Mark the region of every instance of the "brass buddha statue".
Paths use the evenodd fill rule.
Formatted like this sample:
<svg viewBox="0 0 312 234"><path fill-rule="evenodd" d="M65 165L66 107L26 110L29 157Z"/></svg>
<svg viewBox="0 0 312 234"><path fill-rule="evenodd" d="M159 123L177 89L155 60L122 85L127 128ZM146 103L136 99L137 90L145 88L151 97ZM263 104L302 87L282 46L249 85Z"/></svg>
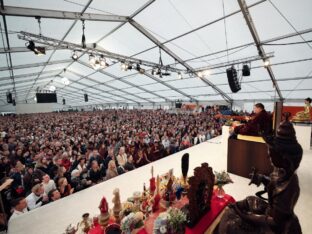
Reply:
<svg viewBox="0 0 312 234"><path fill-rule="evenodd" d="M218 233L223 234L247 234L256 233L261 234L274 233L293 234L302 233L300 224L298 219L294 212L294 208L299 197L300 191L298 178L296 171L300 164L303 152L301 147L298 143L293 125L289 122L287 117L281 124L275 137L264 137L268 147L268 153L274 168L273 172L268 176L253 173L251 183L258 185L263 184L268 194L268 200L255 196L250 196L243 200L229 205L224 214L219 224Z"/></svg>
<svg viewBox="0 0 312 234"><path fill-rule="evenodd" d="M306 98L305 100L305 104L304 111L297 112L295 116L293 117L292 121L297 122L305 121L309 121L311 118L310 114L311 106L311 98Z"/></svg>

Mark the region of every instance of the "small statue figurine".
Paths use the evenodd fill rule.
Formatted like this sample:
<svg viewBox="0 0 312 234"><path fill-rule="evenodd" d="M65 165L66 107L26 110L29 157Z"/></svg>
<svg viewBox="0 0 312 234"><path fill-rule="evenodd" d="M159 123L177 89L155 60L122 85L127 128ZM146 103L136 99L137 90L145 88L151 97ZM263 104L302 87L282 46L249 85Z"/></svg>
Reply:
<svg viewBox="0 0 312 234"><path fill-rule="evenodd" d="M117 187L113 192L114 198L112 199L113 205L114 203L113 210L113 214L115 218L115 222L119 224L120 222L120 215L119 217L120 212L122 209L122 205L121 205L119 189Z"/></svg>
<svg viewBox="0 0 312 234"><path fill-rule="evenodd" d="M150 191L151 195L153 195L156 188L155 184L155 180L153 166L151 168L151 172L152 178L150 180Z"/></svg>
<svg viewBox="0 0 312 234"><path fill-rule="evenodd" d="M69 227L68 225L65 231L65 234L76 234L76 230L77 231L74 226L73 227L70 223Z"/></svg>
<svg viewBox="0 0 312 234"><path fill-rule="evenodd" d="M160 183L160 179L158 175L157 178L157 188L156 193L153 199L152 200L153 205L152 206L152 211L154 212L158 210L159 208L159 203L161 198L159 192Z"/></svg>
<svg viewBox="0 0 312 234"><path fill-rule="evenodd" d="M78 223L78 229L76 233L77 234L84 234L88 233L92 225L92 221L89 217L89 213L86 213L82 215L83 220L82 221Z"/></svg>
<svg viewBox="0 0 312 234"><path fill-rule="evenodd" d="M311 118L310 114L311 104L311 98L306 98L305 100L305 104L304 111L297 112L293 119L291 119L295 122L298 121L296 122L305 121L309 121Z"/></svg>
<svg viewBox="0 0 312 234"><path fill-rule="evenodd" d="M105 228L108 225L110 216L109 213L109 211L108 204L105 197L103 195L103 197L100 203L99 207L101 214L99 216L98 221L101 226Z"/></svg>
<svg viewBox="0 0 312 234"><path fill-rule="evenodd" d="M256 233L261 234L272 233L295 234L302 233L299 221L294 212L294 208L299 197L300 191L298 178L296 171L300 164L303 152L301 147L296 138L295 131L292 124L288 120L288 116L286 116L286 120L282 122L275 137L264 137L268 147L268 152L274 169L269 177L253 173L251 182L259 186L262 182L266 188L268 195L268 202L256 196L250 196L243 200L229 205L221 220L218 230L220 234L229 234L233 233L248 234Z"/></svg>
<svg viewBox="0 0 312 234"><path fill-rule="evenodd" d="M166 202L166 207L168 208L175 199L176 197L172 187L173 185L172 173L169 173L169 178L165 191L164 195L163 193L163 198Z"/></svg>

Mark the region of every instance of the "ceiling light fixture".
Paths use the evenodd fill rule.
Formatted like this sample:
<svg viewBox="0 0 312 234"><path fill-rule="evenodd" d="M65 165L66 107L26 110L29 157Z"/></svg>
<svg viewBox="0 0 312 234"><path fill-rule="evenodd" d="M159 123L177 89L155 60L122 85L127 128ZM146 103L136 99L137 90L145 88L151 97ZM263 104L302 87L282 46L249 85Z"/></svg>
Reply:
<svg viewBox="0 0 312 234"><path fill-rule="evenodd" d="M79 60L78 59L78 55L77 51L73 51L72 56L71 58L75 61Z"/></svg>
<svg viewBox="0 0 312 234"><path fill-rule="evenodd" d="M107 67L108 65L106 62L106 60L102 54L99 59L99 62L100 66L102 69Z"/></svg>
<svg viewBox="0 0 312 234"><path fill-rule="evenodd" d="M92 54L90 54L89 57L89 63L91 66L95 66L94 65L96 61L95 56Z"/></svg>
<svg viewBox="0 0 312 234"><path fill-rule="evenodd" d="M32 41L27 41L29 42L25 42L27 43L25 44L28 49L32 51L37 55L39 56L47 54L45 52L45 47L35 46L35 43Z"/></svg>
<svg viewBox="0 0 312 234"><path fill-rule="evenodd" d="M136 69L140 74L144 74L145 73L145 69L141 68L139 63L138 65L137 63L136 68Z"/></svg>
<svg viewBox="0 0 312 234"><path fill-rule="evenodd" d="M49 87L49 89L52 93L53 92L56 90L56 87L52 85Z"/></svg>
<svg viewBox="0 0 312 234"><path fill-rule="evenodd" d="M64 77L61 79L63 84L65 85L69 85L70 82L69 82L68 78Z"/></svg>
<svg viewBox="0 0 312 234"><path fill-rule="evenodd" d="M268 67L270 65L270 61L267 59L265 60L264 61L264 67Z"/></svg>

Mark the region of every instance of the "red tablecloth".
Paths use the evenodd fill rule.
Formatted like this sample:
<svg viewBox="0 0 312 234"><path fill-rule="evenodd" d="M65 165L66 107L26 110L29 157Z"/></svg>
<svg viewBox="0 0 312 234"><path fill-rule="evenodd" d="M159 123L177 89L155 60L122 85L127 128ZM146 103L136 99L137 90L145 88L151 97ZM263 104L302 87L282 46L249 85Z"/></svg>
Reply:
<svg viewBox="0 0 312 234"><path fill-rule="evenodd" d="M211 208L209 212L199 221L195 227L191 228L186 227L186 234L199 234L204 233L218 216L225 207L230 203L231 203L235 202L234 198L229 195L226 194L224 198L221 199L213 195L211 203ZM144 228L137 233L140 234L150 234L152 233L148 233Z"/></svg>

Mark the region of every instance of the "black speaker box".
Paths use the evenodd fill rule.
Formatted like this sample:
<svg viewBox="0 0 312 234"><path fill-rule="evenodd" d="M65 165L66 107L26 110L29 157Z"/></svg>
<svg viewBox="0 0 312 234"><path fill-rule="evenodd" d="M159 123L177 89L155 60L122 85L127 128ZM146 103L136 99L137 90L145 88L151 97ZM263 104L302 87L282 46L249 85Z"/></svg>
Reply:
<svg viewBox="0 0 312 234"><path fill-rule="evenodd" d="M242 75L245 76L250 76L250 69L248 65L246 63L244 66L243 64L242 71Z"/></svg>
<svg viewBox="0 0 312 234"><path fill-rule="evenodd" d="M226 70L228 81L230 88L233 93L237 93L240 89L241 91L241 87L237 77L237 72L235 68L233 67L231 67Z"/></svg>
<svg viewBox="0 0 312 234"><path fill-rule="evenodd" d="M66 103L66 101L63 97L62 102L64 106Z"/></svg>
<svg viewBox="0 0 312 234"><path fill-rule="evenodd" d="M57 103L57 97L56 93L36 93L37 103Z"/></svg>
<svg viewBox="0 0 312 234"><path fill-rule="evenodd" d="M85 102L88 102L88 94L84 94L84 98Z"/></svg>
<svg viewBox="0 0 312 234"><path fill-rule="evenodd" d="M13 93L9 92L7 94L7 103L12 103L13 101L12 94Z"/></svg>

